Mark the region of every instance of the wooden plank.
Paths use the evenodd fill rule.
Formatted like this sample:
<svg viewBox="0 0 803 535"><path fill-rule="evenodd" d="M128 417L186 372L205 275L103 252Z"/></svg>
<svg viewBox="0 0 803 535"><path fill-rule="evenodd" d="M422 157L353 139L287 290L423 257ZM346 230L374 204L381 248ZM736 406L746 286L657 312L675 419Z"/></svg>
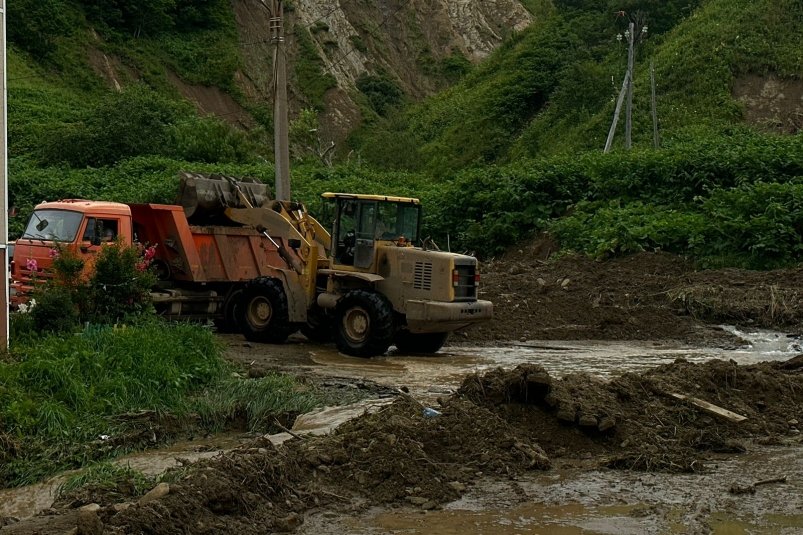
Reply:
<svg viewBox="0 0 803 535"><path fill-rule="evenodd" d="M680 400L686 401L699 408L704 410L710 414L724 418L735 423L740 423L748 418L703 400L682 394L669 392L668 395L677 399Z"/></svg>

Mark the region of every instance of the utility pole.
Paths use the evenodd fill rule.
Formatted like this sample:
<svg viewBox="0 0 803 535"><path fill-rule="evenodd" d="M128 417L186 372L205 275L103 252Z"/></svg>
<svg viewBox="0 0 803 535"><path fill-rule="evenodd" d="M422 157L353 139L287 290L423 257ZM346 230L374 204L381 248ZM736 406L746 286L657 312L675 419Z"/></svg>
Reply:
<svg viewBox="0 0 803 535"><path fill-rule="evenodd" d="M2 290L0 290L0 350L8 349L9 342L9 286L8 263L8 226L7 147L7 104L6 39L6 0L0 0L0 56L0 194L2 198L0 205L0 261L2 272Z"/></svg>
<svg viewBox="0 0 803 535"><path fill-rule="evenodd" d="M658 127L656 90L655 71L653 60L650 64L651 94L651 110L653 126L654 149L660 149L660 139Z"/></svg>
<svg viewBox="0 0 803 535"><path fill-rule="evenodd" d="M628 59L627 76L628 80L627 87L626 123L625 134L625 148L629 150L632 146L632 116L633 94L633 81L634 59L634 42L635 38L634 31L635 24L630 21L628 36Z"/></svg>
<svg viewBox="0 0 803 535"><path fill-rule="evenodd" d="M286 48L283 21L283 0L272 0L269 9L271 15L269 20L271 40L274 46L273 76L274 108L274 139L275 161L275 195L277 200L284 201L289 201L291 197L290 180L289 135L288 107L286 61ZM265 0L260 1L265 5Z"/></svg>
<svg viewBox="0 0 803 535"><path fill-rule="evenodd" d="M626 72L624 80L617 99L613 120L610 128L604 149L604 153L610 152L617 127L620 114L624 98L627 92L629 77L629 72Z"/></svg>

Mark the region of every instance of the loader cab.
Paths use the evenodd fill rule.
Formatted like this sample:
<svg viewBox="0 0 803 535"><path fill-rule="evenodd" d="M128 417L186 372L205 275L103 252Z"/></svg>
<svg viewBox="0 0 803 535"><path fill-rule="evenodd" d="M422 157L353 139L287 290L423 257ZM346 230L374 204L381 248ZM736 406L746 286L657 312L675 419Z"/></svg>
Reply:
<svg viewBox="0 0 803 535"><path fill-rule="evenodd" d="M419 200L408 198L371 195L359 195L332 193L326 193L322 196L324 200L323 220L331 223L332 233L332 251L333 265L350 266L362 270L370 269L374 263L376 248L381 244L400 247L409 246L418 241L421 215Z"/></svg>

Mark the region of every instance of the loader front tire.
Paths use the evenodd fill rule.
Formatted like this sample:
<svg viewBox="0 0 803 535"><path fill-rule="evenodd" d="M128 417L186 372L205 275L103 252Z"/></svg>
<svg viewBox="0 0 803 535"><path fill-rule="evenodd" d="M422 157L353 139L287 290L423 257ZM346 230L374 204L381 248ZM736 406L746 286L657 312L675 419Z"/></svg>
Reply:
<svg viewBox="0 0 803 535"><path fill-rule="evenodd" d="M289 321L288 305L287 298L282 283L278 279L265 277L261 277L248 282L243 290L239 303L234 309L237 319L238 327L247 340L252 342L278 344L283 343L294 330Z"/></svg>
<svg viewBox="0 0 803 535"><path fill-rule="evenodd" d="M395 338L395 344L400 352L407 353L430 354L435 353L443 347L448 337L449 333L411 333L404 331L398 333Z"/></svg>
<svg viewBox="0 0 803 535"><path fill-rule="evenodd" d="M384 354L392 342L394 331L394 320L392 307L387 298L377 292L366 290L351 290L339 301L336 309L335 336L336 345L341 352L348 355L362 357L369 357Z"/></svg>

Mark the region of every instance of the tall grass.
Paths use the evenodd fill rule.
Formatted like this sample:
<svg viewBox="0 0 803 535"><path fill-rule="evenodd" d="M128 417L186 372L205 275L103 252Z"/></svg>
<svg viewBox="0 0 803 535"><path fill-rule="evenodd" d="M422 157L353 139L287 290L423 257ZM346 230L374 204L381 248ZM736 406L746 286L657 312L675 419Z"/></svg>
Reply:
<svg viewBox="0 0 803 535"><path fill-rule="evenodd" d="M270 376L255 380L234 378L234 369L222 359L220 345L209 330L198 326L153 321L121 328L89 326L80 334L64 337L51 336L13 341L10 351L0 362L0 448L4 449L0 458L6 460L0 466L0 486L18 485L35 481L49 474L111 457L126 450L152 444L151 426L166 426L160 434L200 427L216 431L231 423L246 423L249 429L269 430L275 416L306 412L323 401L313 389L301 387L290 377Z"/></svg>

